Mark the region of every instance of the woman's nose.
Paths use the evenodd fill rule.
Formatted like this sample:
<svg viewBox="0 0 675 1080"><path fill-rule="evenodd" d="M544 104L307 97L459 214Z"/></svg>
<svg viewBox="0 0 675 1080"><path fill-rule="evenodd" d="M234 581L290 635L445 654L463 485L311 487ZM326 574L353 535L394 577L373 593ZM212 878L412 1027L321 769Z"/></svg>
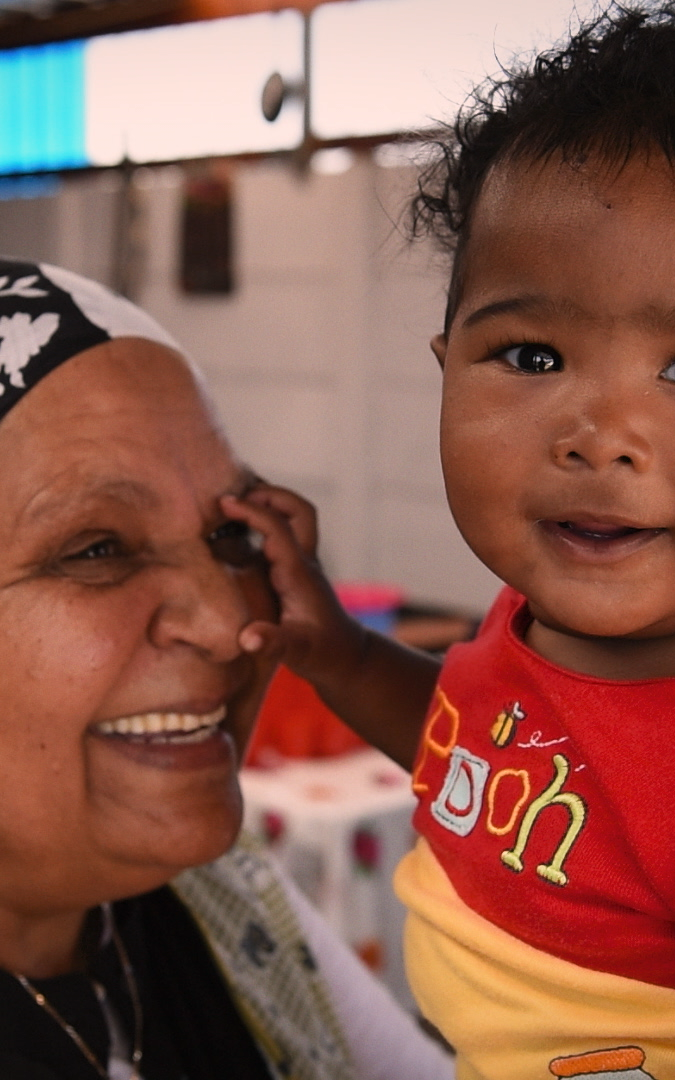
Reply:
<svg viewBox="0 0 675 1080"><path fill-rule="evenodd" d="M552 441L552 456L555 463L562 468L589 468L596 471L619 466L628 467L637 472L644 472L649 468L653 458L653 447L648 434L648 423L645 410L635 408L635 396L610 396L606 391L577 404L575 413L570 412L560 425Z"/></svg>
<svg viewBox="0 0 675 1080"><path fill-rule="evenodd" d="M152 645L164 649L178 645L188 646L218 663L232 660L242 652L238 642L239 632L250 618L247 601L237 579L237 573L225 564L216 562L208 552L200 557L181 560L174 565L164 567L159 571L163 577L162 595L150 625L149 634Z"/></svg>

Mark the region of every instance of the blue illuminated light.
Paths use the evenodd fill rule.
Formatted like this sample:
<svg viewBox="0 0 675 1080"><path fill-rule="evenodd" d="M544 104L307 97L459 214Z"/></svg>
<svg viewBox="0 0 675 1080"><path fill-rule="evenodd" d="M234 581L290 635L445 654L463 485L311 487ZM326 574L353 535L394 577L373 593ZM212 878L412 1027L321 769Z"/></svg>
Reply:
<svg viewBox="0 0 675 1080"><path fill-rule="evenodd" d="M0 174L48 171L81 167L89 164L85 149L84 108L84 41L69 41L0 51Z"/></svg>

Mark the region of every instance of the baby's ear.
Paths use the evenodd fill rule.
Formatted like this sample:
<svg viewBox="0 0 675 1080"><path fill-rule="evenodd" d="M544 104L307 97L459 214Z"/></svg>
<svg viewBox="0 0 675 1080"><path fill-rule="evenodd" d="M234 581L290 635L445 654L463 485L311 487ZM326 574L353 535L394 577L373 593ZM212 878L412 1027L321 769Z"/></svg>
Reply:
<svg viewBox="0 0 675 1080"><path fill-rule="evenodd" d="M447 349L447 339L445 334L437 334L431 339L430 346L442 370L444 368Z"/></svg>

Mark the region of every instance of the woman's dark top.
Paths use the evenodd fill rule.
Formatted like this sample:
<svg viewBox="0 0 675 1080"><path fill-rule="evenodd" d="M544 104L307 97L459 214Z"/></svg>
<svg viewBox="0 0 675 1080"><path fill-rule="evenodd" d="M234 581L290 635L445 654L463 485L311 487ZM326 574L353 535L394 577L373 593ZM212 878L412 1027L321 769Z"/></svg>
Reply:
<svg viewBox="0 0 675 1080"><path fill-rule="evenodd" d="M232 1001L226 985L191 915L168 887L112 905L117 927L127 950L141 994L144 1019L142 1080L256 1080L271 1080L267 1066ZM0 970L0 1080L100 1080L99 1075L65 1031L32 998L11 974ZM110 942L91 957L88 975L78 973L32 981L65 1020L71 1023L102 1064L107 1063L109 1048L108 1029L90 978L103 985L133 1044L133 1010L114 944Z"/></svg>

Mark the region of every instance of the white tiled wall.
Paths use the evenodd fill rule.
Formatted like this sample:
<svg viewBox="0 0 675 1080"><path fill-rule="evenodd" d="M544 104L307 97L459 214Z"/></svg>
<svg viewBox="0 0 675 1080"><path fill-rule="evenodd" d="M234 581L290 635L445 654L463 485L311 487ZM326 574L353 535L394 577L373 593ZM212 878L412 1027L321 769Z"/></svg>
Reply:
<svg viewBox="0 0 675 1080"><path fill-rule="evenodd" d="M340 176L300 175L276 162L238 166L234 174L237 290L231 297L186 297L176 286L182 173L175 167L145 173L138 178L139 236L145 250L138 298L203 366L235 446L264 476L298 488L319 505L322 524L322 555L333 577L396 581L408 590L413 599L453 604L477 613L485 609L499 584L466 549L445 506L437 447L440 376L427 341L441 326L446 275L426 243L407 248L396 225L415 180L411 170L379 168L366 156ZM55 261L110 283L116 217L116 178L110 174L70 180L57 198L0 204L0 250Z"/></svg>

